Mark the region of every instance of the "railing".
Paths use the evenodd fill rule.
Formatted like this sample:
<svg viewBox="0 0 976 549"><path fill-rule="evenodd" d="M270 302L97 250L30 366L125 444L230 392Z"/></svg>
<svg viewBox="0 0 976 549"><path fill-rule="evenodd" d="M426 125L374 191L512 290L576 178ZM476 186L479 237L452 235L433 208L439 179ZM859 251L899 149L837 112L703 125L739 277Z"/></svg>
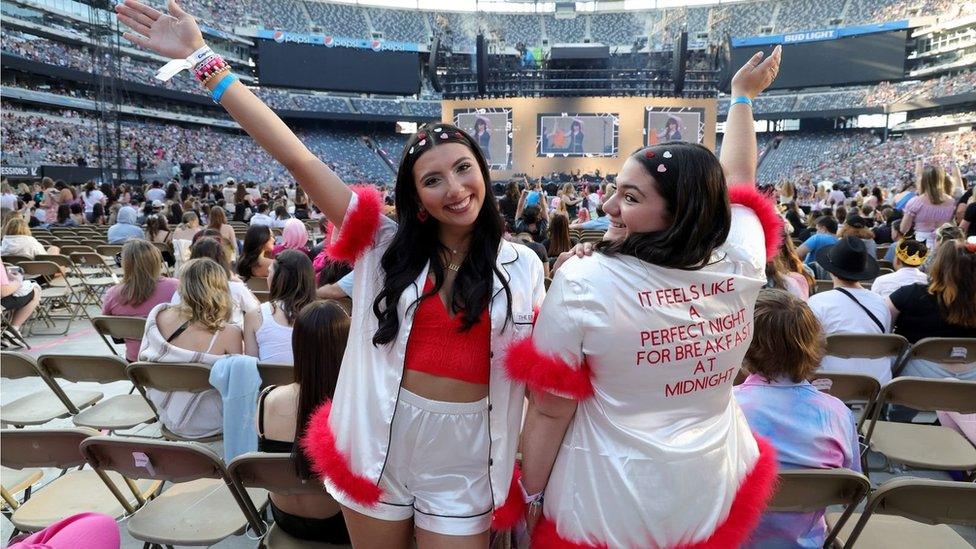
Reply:
<svg viewBox="0 0 976 549"><path fill-rule="evenodd" d="M521 69L517 70L492 70L487 73L485 95L500 97L594 96L674 96L674 83L670 70L650 69ZM443 77L445 97L449 99L470 98L479 96L475 72L453 72ZM704 78L699 71L694 80L686 80L684 97L715 97L718 82L716 74L710 73Z"/></svg>

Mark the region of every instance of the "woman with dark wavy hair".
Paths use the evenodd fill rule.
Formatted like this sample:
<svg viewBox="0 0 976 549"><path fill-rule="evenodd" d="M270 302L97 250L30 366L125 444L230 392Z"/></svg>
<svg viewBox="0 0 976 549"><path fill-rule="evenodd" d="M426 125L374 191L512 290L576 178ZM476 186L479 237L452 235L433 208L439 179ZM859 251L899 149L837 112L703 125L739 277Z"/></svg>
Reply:
<svg viewBox="0 0 976 549"><path fill-rule="evenodd" d="M523 487L533 524L533 547L739 547L757 523L776 480L775 450L752 434L730 391L751 339L754 305L765 280L765 260L776 255L783 227L774 202L755 188L757 148L750 101L776 78L780 47L763 63L757 54L732 79L733 97L721 159L700 145L672 141L644 148L629 156L617 175L617 191L603 206L611 226L593 256L566 261L558 269L531 336L511 347L505 365L511 377L525 381L532 391L522 437Z"/></svg>
<svg viewBox="0 0 976 549"><path fill-rule="evenodd" d="M545 293L542 262L527 248L504 240L501 216L491 191L489 168L476 141L451 124L428 124L407 141L399 166L395 189L398 223L383 216L381 194L374 188L350 188L305 146L283 122L226 68L218 55L207 48L195 20L172 0L166 15L136 0L116 5L120 21L134 31L124 35L138 45L177 60L199 55L197 74L214 97L255 140L288 169L313 202L337 228L328 235L330 257L355 263L354 308L356 312L334 397L313 416L303 444L330 493L341 504L353 546L407 548L415 542L422 549L430 547L482 548L488 544L489 527L509 528L519 519L522 497L513 477L525 386L506 377L502 362L512 341L528 335Z"/></svg>
<svg viewBox="0 0 976 549"><path fill-rule="evenodd" d="M294 364L291 343L293 326L299 311L306 305L314 301L316 288L314 274L311 261L305 254L296 250L286 250L277 255L268 271L269 299L258 310L247 313L244 320L244 331L245 353L257 357L259 362L270 363Z"/></svg>

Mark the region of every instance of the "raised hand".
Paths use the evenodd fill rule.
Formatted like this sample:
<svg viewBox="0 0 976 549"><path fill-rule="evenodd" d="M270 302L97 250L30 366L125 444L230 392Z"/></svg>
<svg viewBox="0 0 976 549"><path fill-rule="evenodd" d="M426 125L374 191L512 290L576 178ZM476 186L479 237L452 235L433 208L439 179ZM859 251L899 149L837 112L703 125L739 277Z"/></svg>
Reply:
<svg viewBox="0 0 976 549"><path fill-rule="evenodd" d="M205 44L200 30L194 18L183 10L174 0L168 0L168 14L163 13L137 0L127 0L115 7L119 21L135 32L124 32L123 37L131 42L169 58L186 58Z"/></svg>
<svg viewBox="0 0 976 549"><path fill-rule="evenodd" d="M732 96L746 96L750 98L755 98L773 82L778 74L782 53L782 46L777 45L769 57L763 60L764 55L762 51L758 52L742 67L734 75L731 82Z"/></svg>

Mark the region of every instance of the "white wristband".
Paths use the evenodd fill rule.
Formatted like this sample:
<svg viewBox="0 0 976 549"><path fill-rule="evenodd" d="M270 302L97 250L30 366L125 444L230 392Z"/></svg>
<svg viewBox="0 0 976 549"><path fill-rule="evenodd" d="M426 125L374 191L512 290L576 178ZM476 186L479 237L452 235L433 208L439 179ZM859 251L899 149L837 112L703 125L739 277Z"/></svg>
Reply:
<svg viewBox="0 0 976 549"><path fill-rule="evenodd" d="M175 59L168 62L156 72L155 78L164 82L169 80L181 71L191 69L197 65L198 63L211 56L216 55L210 47L205 45L194 52L185 59Z"/></svg>
<svg viewBox="0 0 976 549"><path fill-rule="evenodd" d="M528 494L523 484L521 479L519 479L518 482L521 493L523 500L526 504L533 504L539 502L543 499L544 494L544 490L539 492L535 494Z"/></svg>

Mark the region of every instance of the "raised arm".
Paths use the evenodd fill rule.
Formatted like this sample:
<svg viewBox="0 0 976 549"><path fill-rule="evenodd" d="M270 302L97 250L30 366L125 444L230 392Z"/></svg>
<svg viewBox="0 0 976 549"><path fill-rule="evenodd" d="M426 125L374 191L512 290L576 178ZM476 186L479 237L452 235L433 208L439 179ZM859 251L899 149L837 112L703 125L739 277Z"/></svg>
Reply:
<svg viewBox="0 0 976 549"><path fill-rule="evenodd" d="M743 103L737 103L730 106L726 124L726 129L720 159L728 185L743 184L754 185L756 180L757 162L758 153L752 109L750 105ZM773 82L778 73L782 50L781 46L777 46L769 57L763 61L763 52L758 52L737 71L731 82L732 97L746 97L751 100L755 98Z"/></svg>
<svg viewBox="0 0 976 549"><path fill-rule="evenodd" d="M238 80L230 85L223 94L220 103L251 137L288 170L305 191L313 203L336 225L340 225L352 195L351 191L328 166L312 154L278 116ZM206 45L196 21L173 0L168 1L168 15L136 0L127 0L115 6L119 21L134 31L124 33L124 37L131 42L169 58L184 59ZM207 82L207 88L212 91L229 73Z"/></svg>

